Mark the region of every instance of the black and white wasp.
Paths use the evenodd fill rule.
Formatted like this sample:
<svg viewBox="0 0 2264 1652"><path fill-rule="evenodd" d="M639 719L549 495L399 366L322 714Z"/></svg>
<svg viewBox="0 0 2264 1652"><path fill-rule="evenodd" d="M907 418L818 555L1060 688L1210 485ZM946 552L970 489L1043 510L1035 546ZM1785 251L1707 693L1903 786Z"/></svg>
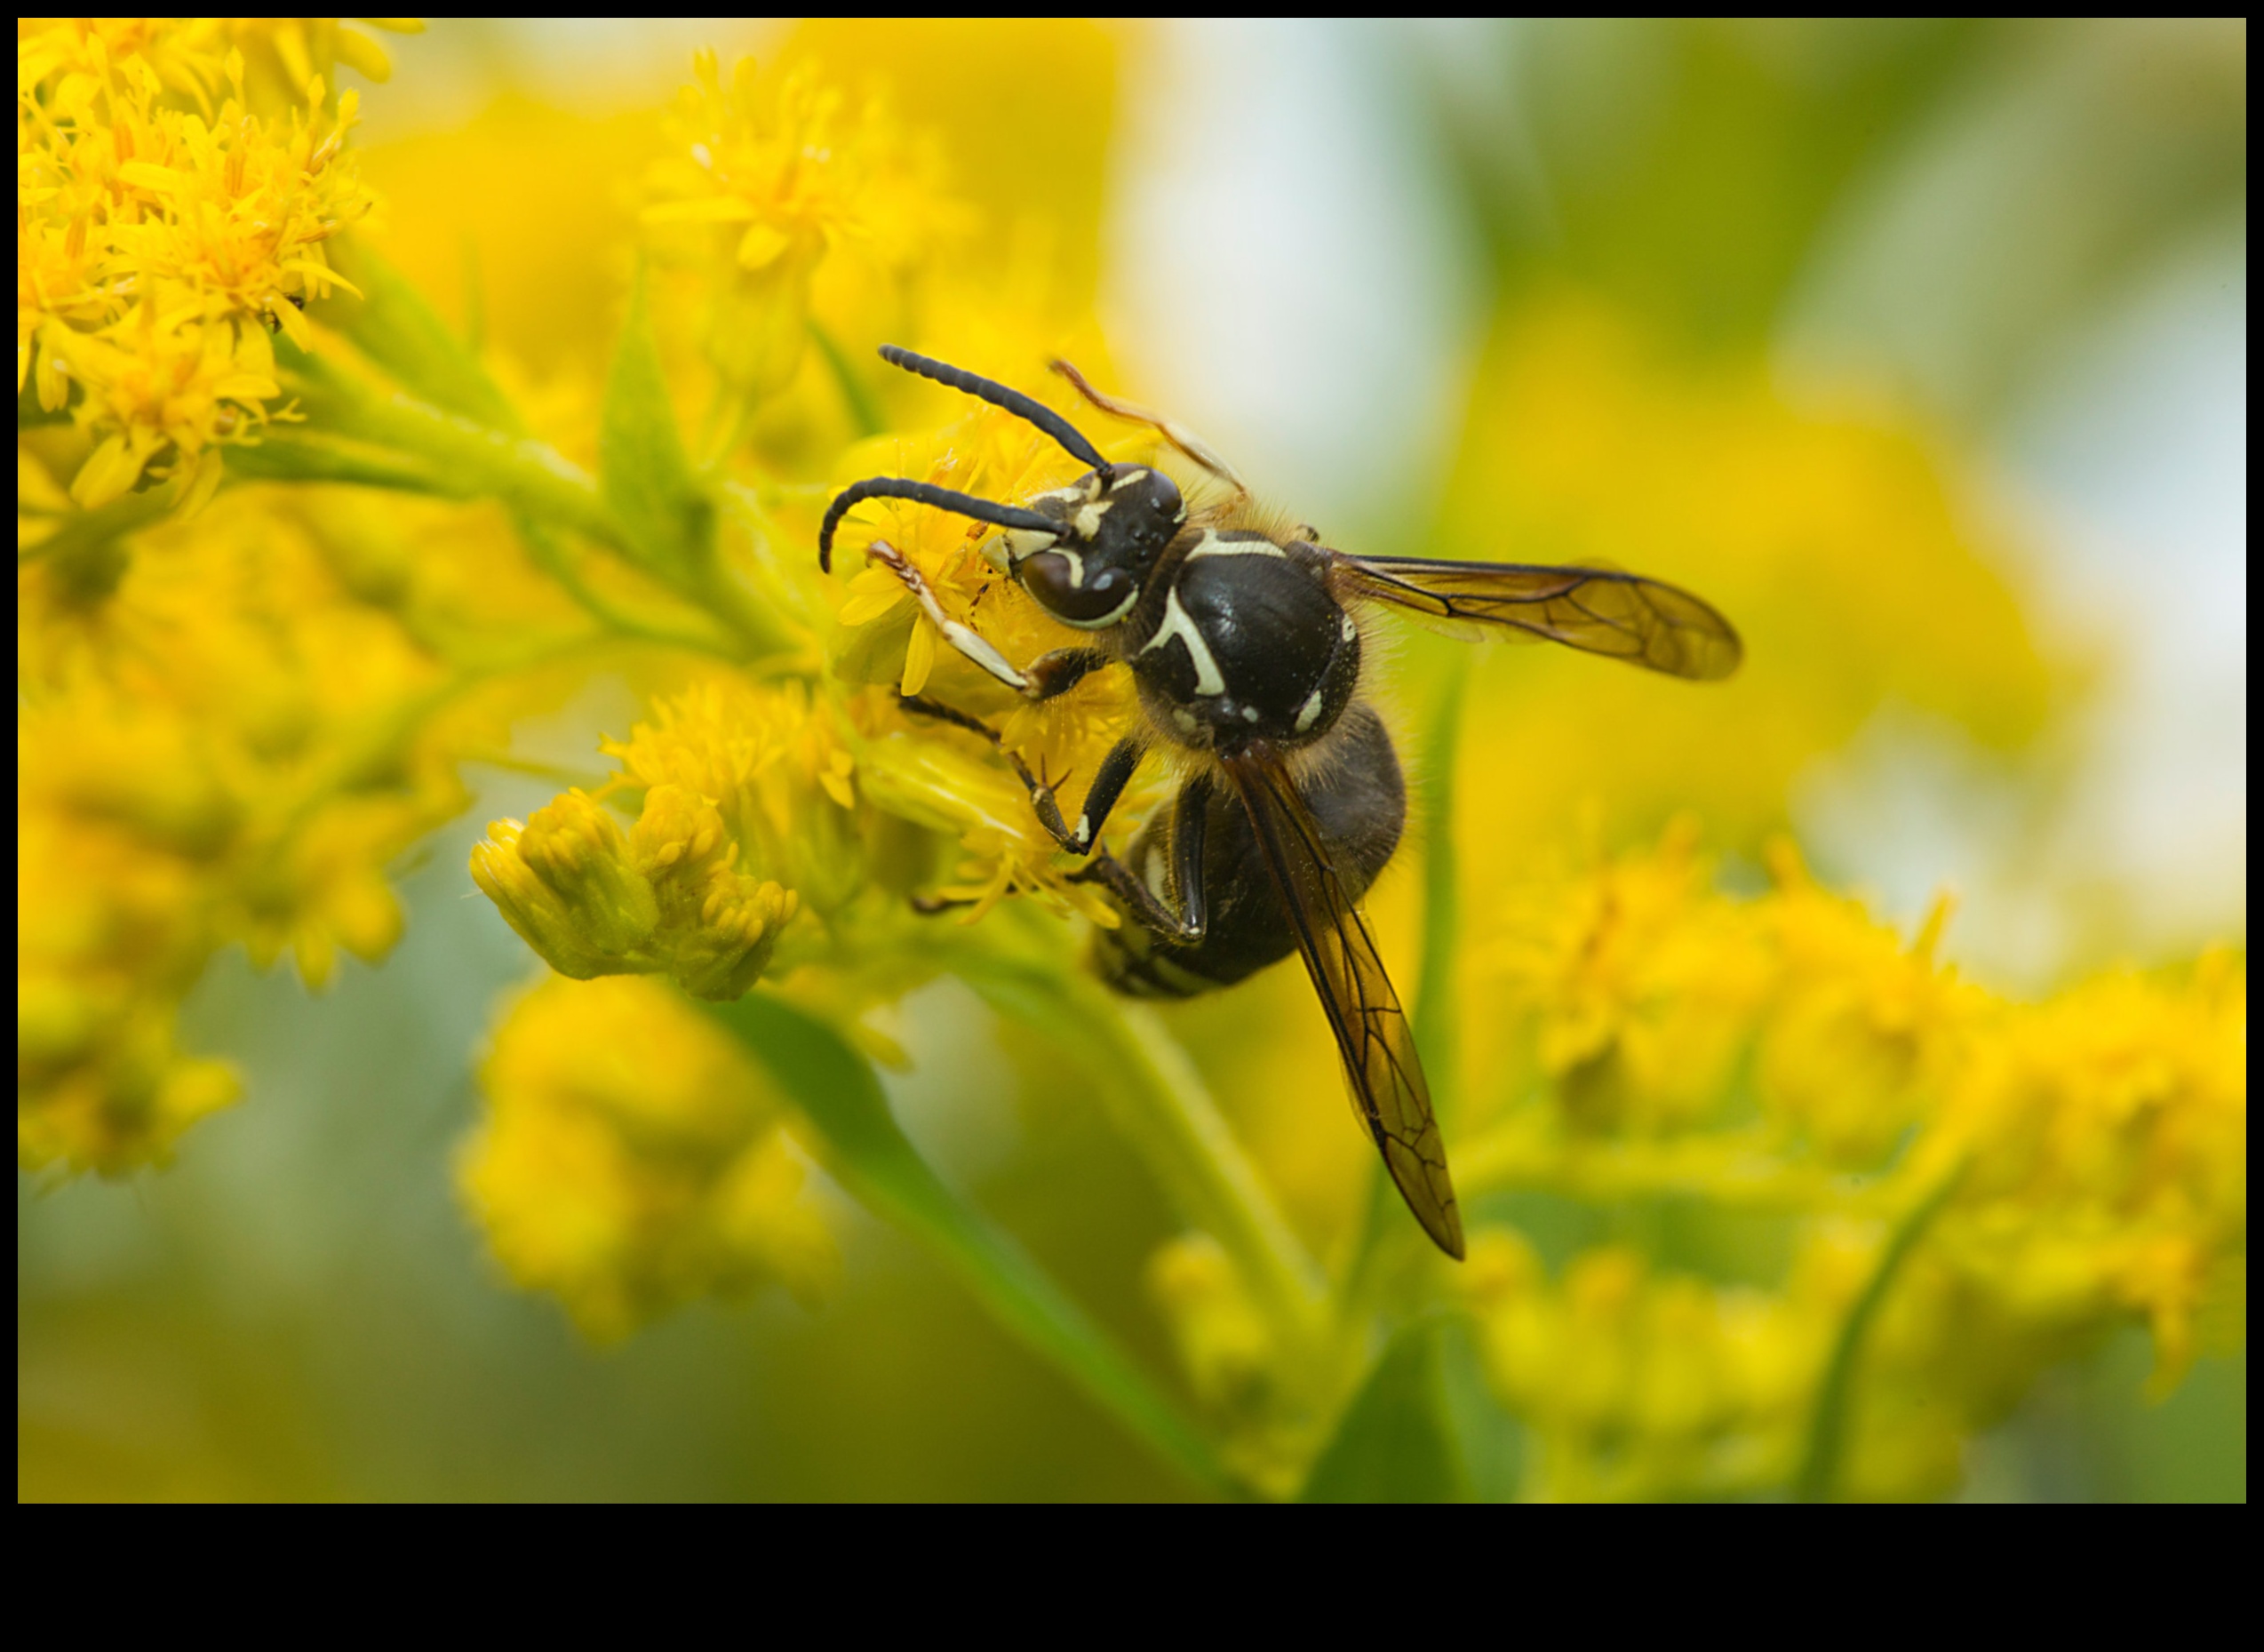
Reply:
<svg viewBox="0 0 2264 1652"><path fill-rule="evenodd" d="M1614 570L1357 556L1259 525L1247 488L1202 442L1163 417L1096 391L1064 363L1054 365L1102 412L1143 424L1224 486L1219 502L1192 510L1174 481L1154 467L1112 461L1056 411L1003 385L893 346L884 360L1024 418L1090 468L1072 484L1009 505L900 477L860 480L834 498L819 530L821 566L845 514L869 499L912 500L999 527L985 553L1052 615L1092 640L1018 666L944 611L914 566L882 540L866 551L902 581L949 642L989 674L1034 701L1056 697L1103 665L1128 664L1146 716L1099 764L1072 823L1052 788L1012 755L1040 821L1066 851L1091 858L1079 875L1105 887L1135 922L1100 935L1097 961L1112 985L1134 994L1186 995L1228 985L1298 951L1334 1030L1357 1111L1413 1214L1440 1249L1459 1259L1465 1245L1445 1152L1408 1024L1357 904L1396 850L1406 817L1405 786L1389 733L1361 696L1362 611L1379 602L1461 634L1550 640L1686 679L1720 679L1735 669L1742 652L1736 632L1713 608L1676 587ZM1178 747L1186 778L1117 858L1099 848L1102 829L1151 743ZM930 699L906 705L998 742L981 722Z"/></svg>

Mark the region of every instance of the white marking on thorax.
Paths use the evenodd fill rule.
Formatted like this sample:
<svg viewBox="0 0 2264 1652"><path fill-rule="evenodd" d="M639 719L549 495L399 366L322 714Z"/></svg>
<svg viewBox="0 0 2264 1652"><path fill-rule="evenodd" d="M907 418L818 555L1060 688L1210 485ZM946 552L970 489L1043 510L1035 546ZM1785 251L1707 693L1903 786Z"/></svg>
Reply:
<svg viewBox="0 0 2264 1652"><path fill-rule="evenodd" d="M1307 731L1317 720L1322 707L1322 690L1317 688L1301 707L1295 723L1295 732L1302 733Z"/></svg>
<svg viewBox="0 0 2264 1652"><path fill-rule="evenodd" d="M1279 547L1264 539L1225 539L1214 530L1207 530L1200 543L1187 554L1186 560L1192 561L1208 556L1223 555L1262 555L1282 558L1287 555Z"/></svg>
<svg viewBox="0 0 2264 1652"><path fill-rule="evenodd" d="M1144 654L1161 647L1176 635L1184 640L1196 673L1196 694L1202 697L1215 697L1225 691L1226 683L1208 645L1179 603L1176 588L1168 592L1164 616L1155 633L1139 651Z"/></svg>

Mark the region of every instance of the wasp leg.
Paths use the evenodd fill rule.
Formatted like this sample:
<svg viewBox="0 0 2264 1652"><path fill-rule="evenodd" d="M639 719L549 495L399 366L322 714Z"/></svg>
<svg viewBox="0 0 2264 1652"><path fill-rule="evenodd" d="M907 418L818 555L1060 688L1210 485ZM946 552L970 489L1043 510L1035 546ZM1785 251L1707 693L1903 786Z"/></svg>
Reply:
<svg viewBox="0 0 2264 1652"><path fill-rule="evenodd" d="M1074 875L1075 881L1098 882L1113 893L1124 909L1148 928L1168 939L1187 944L1201 942L1207 931L1207 894L1203 874L1209 780L1200 776L1183 788L1176 802L1172 831L1173 882L1178 907L1176 912L1163 893L1150 887L1104 850Z"/></svg>
<svg viewBox="0 0 2264 1652"><path fill-rule="evenodd" d="M1007 758L1028 792L1040 824L1064 850L1080 856L1089 854L1136 767L1143 749L1140 740L1129 737L1118 742L1104 756L1088 791L1075 829L1071 828L1061 811L1054 785L1032 771L1018 755L1004 746L997 732L978 719L923 696L899 696L899 703L908 711L952 724L987 739Z"/></svg>
<svg viewBox="0 0 2264 1652"><path fill-rule="evenodd" d="M1050 363L1052 371L1067 379L1088 402L1110 415L1149 427L1176 450L1233 489L1239 499L1248 499L1250 491L1232 467L1204 441L1189 428L1139 404L1101 392L1092 386L1076 368L1064 360L1056 359Z"/></svg>
<svg viewBox="0 0 2264 1652"><path fill-rule="evenodd" d="M1030 787L1032 804L1040 822L1064 849L1076 855L1089 854L1143 755L1141 742L1133 737L1120 740L1104 756L1088 788L1074 829L1066 825L1051 786L1040 783Z"/></svg>
<svg viewBox="0 0 2264 1652"><path fill-rule="evenodd" d="M990 642L965 626L947 617L920 572L903 555L883 540L875 540L867 547L867 559L889 569L916 600L929 620L957 651L1005 684L1024 693L1031 690L1030 680L1007 660Z"/></svg>
<svg viewBox="0 0 2264 1652"><path fill-rule="evenodd" d="M1092 648L1067 648L1048 652L1032 663L1024 674L1027 682L1022 691L1028 698L1040 703L1068 691L1092 672L1110 663L1112 657L1102 650Z"/></svg>

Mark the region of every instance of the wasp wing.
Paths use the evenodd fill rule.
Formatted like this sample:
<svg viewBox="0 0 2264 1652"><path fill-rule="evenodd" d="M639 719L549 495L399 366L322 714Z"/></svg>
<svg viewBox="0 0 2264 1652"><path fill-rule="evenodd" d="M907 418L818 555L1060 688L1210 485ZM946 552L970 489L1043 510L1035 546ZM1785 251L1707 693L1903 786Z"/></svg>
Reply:
<svg viewBox="0 0 2264 1652"><path fill-rule="evenodd" d="M1244 756L1222 760L1252 822L1255 835L1283 898L1303 957L1342 1053L1356 1112L1381 1152L1388 1172L1416 1219L1441 1249L1459 1260L1464 1254L1463 1235L1445 1153L1412 1033L1375 944L1331 861L1319 828L1279 757Z"/></svg>
<svg viewBox="0 0 2264 1652"><path fill-rule="evenodd" d="M1444 628L1551 641L1691 680L1719 679L1734 672L1742 655L1742 642L1731 624L1705 602L1675 587L1610 568L1475 563L1414 558L1357 557L1335 551L1335 564L1345 595L1387 603Z"/></svg>

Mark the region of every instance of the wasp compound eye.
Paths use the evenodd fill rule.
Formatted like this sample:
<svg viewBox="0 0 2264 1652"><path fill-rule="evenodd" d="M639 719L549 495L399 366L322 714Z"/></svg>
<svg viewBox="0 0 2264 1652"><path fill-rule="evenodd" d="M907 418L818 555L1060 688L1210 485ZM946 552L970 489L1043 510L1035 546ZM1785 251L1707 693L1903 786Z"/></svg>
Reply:
<svg viewBox="0 0 2264 1652"><path fill-rule="evenodd" d="M1089 568L1089 558L1074 550L1057 549L1037 553L1018 563L1016 575L1034 599L1062 622L1079 628L1099 629L1118 622L1139 595L1137 580L1120 567Z"/></svg>

